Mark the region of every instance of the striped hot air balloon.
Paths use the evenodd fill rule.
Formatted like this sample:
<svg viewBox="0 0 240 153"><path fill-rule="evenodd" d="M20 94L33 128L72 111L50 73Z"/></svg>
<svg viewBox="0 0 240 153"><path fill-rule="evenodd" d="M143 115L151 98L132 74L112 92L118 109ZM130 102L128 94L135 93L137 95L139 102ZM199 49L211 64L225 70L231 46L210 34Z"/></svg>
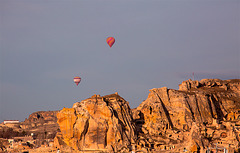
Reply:
<svg viewBox="0 0 240 153"><path fill-rule="evenodd" d="M115 42L115 38L113 37L108 37L106 40L106 41L111 48L112 46Z"/></svg>
<svg viewBox="0 0 240 153"><path fill-rule="evenodd" d="M81 78L77 76L78 77L74 77L74 81L76 84L77 85L80 83L81 79Z"/></svg>

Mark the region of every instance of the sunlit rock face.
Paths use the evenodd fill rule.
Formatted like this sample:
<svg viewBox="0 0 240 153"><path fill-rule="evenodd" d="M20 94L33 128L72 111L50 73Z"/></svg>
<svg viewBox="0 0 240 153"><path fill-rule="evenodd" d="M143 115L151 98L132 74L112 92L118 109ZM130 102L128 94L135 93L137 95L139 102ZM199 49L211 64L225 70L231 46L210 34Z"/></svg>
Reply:
<svg viewBox="0 0 240 153"><path fill-rule="evenodd" d="M233 153L235 149L240 147L240 79L232 80L205 79L200 81L196 81L188 80L179 85L179 90L175 90L164 87L151 89L147 99L141 103L138 107L131 110L127 101L126 101L116 93L111 95L103 96L95 95L90 98L74 104L72 108L64 108L57 114L58 122L61 131L56 135L54 143L59 148L70 148L71 151L80 151L125 152L135 151L136 152L186 152L206 152L208 148L214 148L217 142L221 148L225 147L228 151Z"/></svg>
<svg viewBox="0 0 240 153"><path fill-rule="evenodd" d="M130 108L128 102L126 101L116 93L116 94L109 95L101 97L99 95L95 95L90 98L74 104L72 108L63 108L57 115L58 119L58 123L60 127L61 133L59 133L55 139L59 142L61 141L65 142L58 145L66 145L71 148L75 150L92 150L113 151L117 152L123 150L128 150L131 143L135 141L135 127L132 123L132 117Z"/></svg>
<svg viewBox="0 0 240 153"><path fill-rule="evenodd" d="M204 134L202 136L199 131L211 125L211 126L226 120L236 120L240 114L240 98L239 94L240 88L240 80L227 80L223 81L218 79L205 79L200 81L193 81L191 80L185 81L179 86L180 90L167 89L167 87L151 89L147 99L140 104L137 108L133 110L133 116L139 134L138 141L138 147L142 148L146 146L152 146L152 149L167 150L181 148L184 146L191 150L191 148L205 148L212 142L208 139L205 139ZM182 147L178 145L182 143ZM167 145L168 149L165 149ZM236 138L236 143L238 143Z"/></svg>

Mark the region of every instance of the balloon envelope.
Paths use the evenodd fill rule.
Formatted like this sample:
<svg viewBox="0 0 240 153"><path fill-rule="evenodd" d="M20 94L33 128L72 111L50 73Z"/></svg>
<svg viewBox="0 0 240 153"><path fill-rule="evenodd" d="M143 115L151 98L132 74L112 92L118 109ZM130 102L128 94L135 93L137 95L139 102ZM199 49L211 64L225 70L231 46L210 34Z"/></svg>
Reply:
<svg viewBox="0 0 240 153"><path fill-rule="evenodd" d="M112 46L115 42L115 38L113 37L108 37L106 40L106 41L111 48Z"/></svg>
<svg viewBox="0 0 240 153"><path fill-rule="evenodd" d="M77 85L80 83L81 79L80 77L74 77L74 81L76 84Z"/></svg>

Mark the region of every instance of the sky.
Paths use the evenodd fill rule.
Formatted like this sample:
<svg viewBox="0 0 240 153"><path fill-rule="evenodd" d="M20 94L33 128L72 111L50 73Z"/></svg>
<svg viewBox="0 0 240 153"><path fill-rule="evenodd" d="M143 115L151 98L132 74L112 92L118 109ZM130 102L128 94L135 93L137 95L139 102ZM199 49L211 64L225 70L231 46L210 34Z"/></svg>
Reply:
<svg viewBox="0 0 240 153"><path fill-rule="evenodd" d="M129 102L131 108L135 108L147 98L150 89L155 88L167 87L171 89L178 89L178 85L184 80L193 79L192 73L194 73L194 79L199 80L208 78L227 79L240 79L240 0L234 0L33 0L0 0L0 123L4 120L25 120L32 112L41 111L60 110L64 107L71 108L73 104L97 94L103 96L117 92L122 97ZM115 44L110 48L106 42L106 38L111 36L115 38ZM74 84L73 79L76 75L83 78L78 86Z"/></svg>

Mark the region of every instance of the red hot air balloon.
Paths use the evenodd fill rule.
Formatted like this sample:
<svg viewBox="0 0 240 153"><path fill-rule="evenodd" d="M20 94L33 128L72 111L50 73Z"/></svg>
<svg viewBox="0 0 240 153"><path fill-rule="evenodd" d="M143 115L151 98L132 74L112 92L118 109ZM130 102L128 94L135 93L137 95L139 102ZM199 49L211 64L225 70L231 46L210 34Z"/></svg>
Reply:
<svg viewBox="0 0 240 153"><path fill-rule="evenodd" d="M106 40L106 41L111 48L112 46L115 42L115 39L112 37L108 37Z"/></svg>
<svg viewBox="0 0 240 153"><path fill-rule="evenodd" d="M81 79L80 77L74 77L74 81L76 84L77 85L80 83Z"/></svg>

